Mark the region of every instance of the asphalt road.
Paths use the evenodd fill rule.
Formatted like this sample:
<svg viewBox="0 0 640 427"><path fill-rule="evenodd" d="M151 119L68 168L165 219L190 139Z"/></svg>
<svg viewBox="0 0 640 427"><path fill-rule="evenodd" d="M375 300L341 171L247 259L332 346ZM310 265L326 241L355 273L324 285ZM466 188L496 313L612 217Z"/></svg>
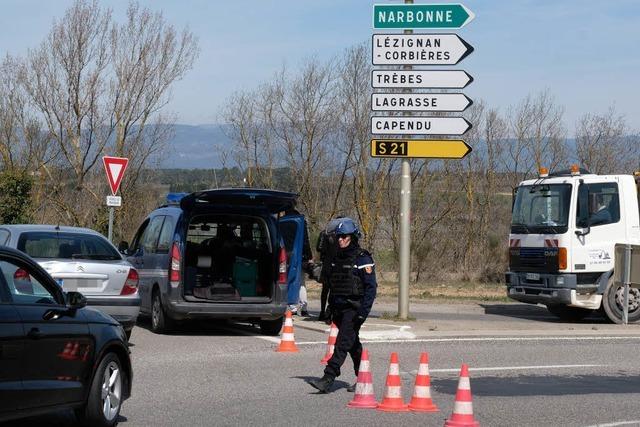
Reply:
<svg viewBox="0 0 640 427"><path fill-rule="evenodd" d="M300 353L275 353L278 339L263 337L251 325L191 323L173 335L155 335L143 327L136 328L131 339L135 378L132 398L124 403L119 426L353 425L441 426L452 411L461 362L470 366L474 414L482 426L553 426L640 425L640 364L637 357L640 344L640 326L611 325L596 317L580 323L560 323L541 308L517 304L479 305L413 305L411 312L418 319L411 322L395 322L378 317L366 322L362 335L370 353L375 392L379 401L383 395L390 353L396 351L399 355L404 401L410 400L421 351L429 352L433 400L440 409L439 413L384 413L374 410L349 409L345 406L354 396L344 388L355 379L349 360L330 394L320 396L305 381L321 375L323 367L319 362L326 350L327 327L319 322L295 317L295 336ZM61 413L51 416L34 418L6 425L67 425L73 422L73 414ZM394 311L395 304L377 303L374 315Z"/></svg>

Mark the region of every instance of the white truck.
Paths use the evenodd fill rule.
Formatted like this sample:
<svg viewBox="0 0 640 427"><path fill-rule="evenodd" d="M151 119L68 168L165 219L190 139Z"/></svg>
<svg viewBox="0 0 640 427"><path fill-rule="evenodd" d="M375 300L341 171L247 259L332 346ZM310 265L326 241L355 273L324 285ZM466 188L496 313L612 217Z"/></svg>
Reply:
<svg viewBox="0 0 640 427"><path fill-rule="evenodd" d="M600 175L592 174L573 165L570 170L550 174L542 167L538 178L521 182L515 191L512 210L512 220L509 238L509 269L506 273L507 296L521 302L546 305L550 312L565 320L579 320L600 308L612 322L621 323L623 318L624 287L613 281L615 243L640 244L640 232L639 175ZM640 289L631 287L628 302L628 323L640 322Z"/></svg>

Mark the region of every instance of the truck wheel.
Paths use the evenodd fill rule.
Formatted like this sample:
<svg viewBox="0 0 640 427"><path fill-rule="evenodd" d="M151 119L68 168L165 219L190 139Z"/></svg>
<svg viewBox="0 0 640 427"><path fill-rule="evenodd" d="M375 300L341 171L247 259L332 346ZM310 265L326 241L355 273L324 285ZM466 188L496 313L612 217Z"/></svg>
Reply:
<svg viewBox="0 0 640 427"><path fill-rule="evenodd" d="M270 336L274 336L278 335L282 327L283 321L283 317L273 320L260 320L260 327L262 334Z"/></svg>
<svg viewBox="0 0 640 427"><path fill-rule="evenodd" d="M607 317L614 323L621 324L623 319L624 286L618 286L613 283L613 275L609 280L606 288L603 294L602 306ZM637 323L640 319L640 289L629 287L628 314L628 319L629 323Z"/></svg>
<svg viewBox="0 0 640 427"><path fill-rule="evenodd" d="M571 322L579 321L592 314L594 310L568 306L561 304L550 304L546 306L550 312L559 318L566 321L573 321Z"/></svg>
<svg viewBox="0 0 640 427"><path fill-rule="evenodd" d="M155 333L161 334L166 332L171 329L174 325L172 320L165 311L161 301L160 292L156 289L153 294L152 300L151 321L151 330Z"/></svg>

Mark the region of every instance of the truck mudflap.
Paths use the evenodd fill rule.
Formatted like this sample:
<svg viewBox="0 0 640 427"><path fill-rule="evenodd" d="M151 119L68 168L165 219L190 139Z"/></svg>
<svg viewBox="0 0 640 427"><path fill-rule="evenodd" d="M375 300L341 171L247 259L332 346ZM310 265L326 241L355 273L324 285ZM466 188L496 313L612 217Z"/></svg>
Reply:
<svg viewBox="0 0 640 427"><path fill-rule="evenodd" d="M552 305L559 304L589 309L597 309L601 307L602 295L595 292L596 287L592 285L588 286L590 292L577 292L576 288L580 288L584 286L577 285L577 279L575 274L546 274L540 273L506 272L507 295L511 298L524 303Z"/></svg>

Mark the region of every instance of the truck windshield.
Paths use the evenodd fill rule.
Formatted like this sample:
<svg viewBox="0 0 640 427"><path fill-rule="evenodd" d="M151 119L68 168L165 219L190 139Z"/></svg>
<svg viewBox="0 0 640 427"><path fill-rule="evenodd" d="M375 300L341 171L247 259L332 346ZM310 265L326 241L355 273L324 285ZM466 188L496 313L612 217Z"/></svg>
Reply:
<svg viewBox="0 0 640 427"><path fill-rule="evenodd" d="M571 184L538 184L518 187L514 203L512 215L511 233L524 234L562 234L567 231L572 188Z"/></svg>

